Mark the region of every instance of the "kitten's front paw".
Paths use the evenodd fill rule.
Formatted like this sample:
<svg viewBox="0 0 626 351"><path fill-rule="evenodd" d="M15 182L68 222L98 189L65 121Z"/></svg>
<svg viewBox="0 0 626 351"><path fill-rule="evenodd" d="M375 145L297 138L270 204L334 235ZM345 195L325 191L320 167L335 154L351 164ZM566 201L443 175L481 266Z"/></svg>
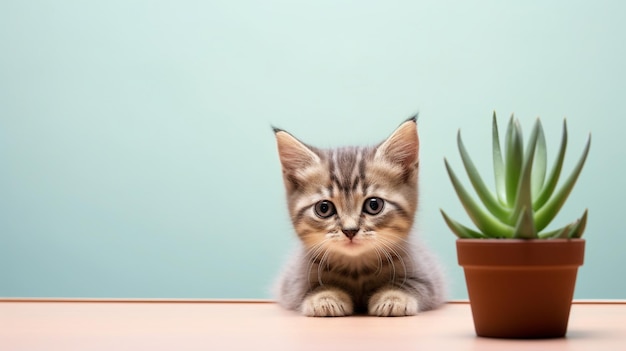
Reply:
<svg viewBox="0 0 626 351"><path fill-rule="evenodd" d="M351 315L353 312L353 304L349 295L341 290L333 289L328 289L315 292L306 297L301 306L301 311L305 316L320 317L337 317Z"/></svg>
<svg viewBox="0 0 626 351"><path fill-rule="evenodd" d="M368 304L368 314L376 316L409 316L416 315L419 311L417 298L401 290L393 289L387 289L378 292L371 297Z"/></svg>

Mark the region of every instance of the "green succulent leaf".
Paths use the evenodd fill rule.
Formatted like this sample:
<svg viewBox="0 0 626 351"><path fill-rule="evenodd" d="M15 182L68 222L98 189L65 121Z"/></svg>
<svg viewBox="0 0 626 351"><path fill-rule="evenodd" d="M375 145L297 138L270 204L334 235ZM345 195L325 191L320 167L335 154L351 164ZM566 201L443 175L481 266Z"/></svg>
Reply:
<svg viewBox="0 0 626 351"><path fill-rule="evenodd" d="M454 188L461 202L470 218L479 230L487 236L492 237L513 237L514 228L500 221L488 212L478 205L463 186L454 172L451 168L446 160L444 160L447 171Z"/></svg>
<svg viewBox="0 0 626 351"><path fill-rule="evenodd" d="M586 209L581 218L574 222L570 223L563 227L550 231L539 234L540 239L566 238L580 238L584 232L587 222L588 210Z"/></svg>
<svg viewBox="0 0 626 351"><path fill-rule="evenodd" d="M517 224L515 230L514 238L525 239L533 239L537 238L537 234L535 230L534 222L531 209L526 207L524 207L522 211Z"/></svg>
<svg viewBox="0 0 626 351"><path fill-rule="evenodd" d="M563 238L567 238L573 223L571 223L561 228L547 232L541 233L539 236L540 239L552 239Z"/></svg>
<svg viewBox="0 0 626 351"><path fill-rule="evenodd" d="M451 230L457 237L462 238L485 238L487 237L483 234L465 226L452 219L442 210L440 210L445 222Z"/></svg>
<svg viewBox="0 0 626 351"><path fill-rule="evenodd" d="M507 203L506 187L505 178L505 166L503 161L501 148L500 143L500 139L495 110L493 114L492 131L492 139L493 159L494 177L496 186L496 190L498 198L501 204L506 205Z"/></svg>
<svg viewBox="0 0 626 351"><path fill-rule="evenodd" d="M523 159L523 138L521 128L517 119L511 116L507 131L505 147L505 180L507 200L508 206L513 207L515 204L515 198L518 188L520 174L522 169Z"/></svg>
<svg viewBox="0 0 626 351"><path fill-rule="evenodd" d="M462 160L469 179L477 194L489 212L502 221L507 221L510 216L510 212L506 207L502 206L496 197L487 187L475 166L468 153L462 140L460 130L457 136L457 142L460 154Z"/></svg>
<svg viewBox="0 0 626 351"><path fill-rule="evenodd" d="M545 182L543 188L537 197L536 195L533 205L533 209L536 211L545 205L552 195L557 185L561 172L564 161L566 148L567 148L568 136L566 119L564 121L560 147L553 167L550 174Z"/></svg>
<svg viewBox="0 0 626 351"><path fill-rule="evenodd" d="M574 225L569 234L569 238L581 238L586 228L587 222L588 212L587 208L581 217Z"/></svg>
<svg viewBox="0 0 626 351"><path fill-rule="evenodd" d="M581 172L589 152L591 140L591 136L589 136L584 151L574 169L559 190L549 199L547 203L536 212L535 219L536 227L538 231L542 230L552 221L559 211L569 195Z"/></svg>
<svg viewBox="0 0 626 351"><path fill-rule="evenodd" d="M538 129L538 137L536 147L535 161L533 165L531 185L532 187L532 195L533 199L538 198L543 187L545 181L547 166L547 151L546 140L543 128L539 119L537 119Z"/></svg>
<svg viewBox="0 0 626 351"><path fill-rule="evenodd" d="M524 157L522 169L515 198L516 200L512 216L512 220L517 221L521 218L529 219L523 215L527 209L532 215L532 199L531 188L532 172L533 168L535 151L541 127L539 120L537 120L531 134ZM530 220L528 224L523 224L522 228L534 227L534 221ZM518 222L517 227L521 226ZM533 232L536 238L536 232Z"/></svg>

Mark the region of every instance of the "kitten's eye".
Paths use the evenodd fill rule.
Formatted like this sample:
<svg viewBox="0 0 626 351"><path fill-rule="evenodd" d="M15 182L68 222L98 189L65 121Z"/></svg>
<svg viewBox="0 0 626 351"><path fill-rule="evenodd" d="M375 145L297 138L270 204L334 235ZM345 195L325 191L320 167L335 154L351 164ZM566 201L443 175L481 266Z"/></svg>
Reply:
<svg viewBox="0 0 626 351"><path fill-rule="evenodd" d="M326 200L322 200L315 204L315 214L321 218L327 218L335 214L336 210L334 204L331 202Z"/></svg>
<svg viewBox="0 0 626 351"><path fill-rule="evenodd" d="M380 198L376 197L373 197L366 199L364 204L363 207L363 212L364 212L371 215L375 215L379 214L382 210L384 206L384 200Z"/></svg>

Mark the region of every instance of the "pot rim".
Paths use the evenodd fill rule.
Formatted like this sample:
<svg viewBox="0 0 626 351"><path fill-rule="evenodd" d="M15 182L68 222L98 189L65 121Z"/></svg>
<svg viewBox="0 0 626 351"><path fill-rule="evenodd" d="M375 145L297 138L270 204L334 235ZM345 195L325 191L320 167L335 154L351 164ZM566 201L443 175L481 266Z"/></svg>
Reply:
<svg viewBox="0 0 626 351"><path fill-rule="evenodd" d="M458 264L465 267L472 266L578 266L583 265L584 259L585 239L456 239Z"/></svg>
<svg viewBox="0 0 626 351"><path fill-rule="evenodd" d="M560 238L550 239L528 239L506 238L457 238L456 241L459 242L469 242L467 243L476 242L476 243L483 242L489 242L491 243L496 242L505 244L510 243L552 243L575 242L586 241L586 239L580 238L558 239Z"/></svg>

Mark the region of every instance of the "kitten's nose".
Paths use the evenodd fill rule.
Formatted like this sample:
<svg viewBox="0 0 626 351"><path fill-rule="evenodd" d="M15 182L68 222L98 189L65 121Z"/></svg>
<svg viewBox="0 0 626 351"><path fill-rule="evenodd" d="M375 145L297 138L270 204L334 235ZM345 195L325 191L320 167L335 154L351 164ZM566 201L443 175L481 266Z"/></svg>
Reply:
<svg viewBox="0 0 626 351"><path fill-rule="evenodd" d="M342 232L350 239L351 239L358 233L359 229L357 228L355 229L342 229Z"/></svg>

